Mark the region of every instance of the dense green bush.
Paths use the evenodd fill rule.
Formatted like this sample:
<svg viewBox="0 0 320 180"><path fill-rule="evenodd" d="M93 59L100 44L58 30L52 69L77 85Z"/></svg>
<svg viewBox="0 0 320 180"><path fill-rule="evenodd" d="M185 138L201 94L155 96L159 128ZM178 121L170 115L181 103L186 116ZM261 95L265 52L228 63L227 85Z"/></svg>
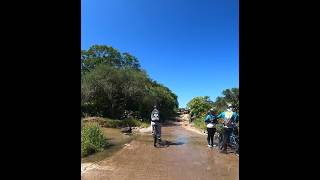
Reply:
<svg viewBox="0 0 320 180"><path fill-rule="evenodd" d="M202 116L195 119L194 122L195 127L200 128L198 129L206 130L206 125L204 119L205 119L205 115L202 115Z"/></svg>
<svg viewBox="0 0 320 180"><path fill-rule="evenodd" d="M82 62L81 71L81 116L100 116L115 119L120 119L126 111L135 112L135 115L144 119L149 119L154 105L157 105L160 111L161 119L163 120L173 115L178 106L177 96L168 88L161 84L151 79L145 71L141 69L138 59L127 53L121 53L109 46L104 46L94 45L86 51L82 51L81 62Z"/></svg>
<svg viewBox="0 0 320 180"><path fill-rule="evenodd" d="M100 128L100 126L96 123L82 123L81 126L81 157L86 156L92 153L102 151L106 145L106 139L103 134Z"/></svg>
<svg viewBox="0 0 320 180"><path fill-rule="evenodd" d="M202 116L208 112L209 109L213 107L213 103L208 96L203 96L205 97L196 97L191 100L187 103L187 107L194 116L198 117Z"/></svg>
<svg viewBox="0 0 320 180"><path fill-rule="evenodd" d="M227 104L230 103L234 106L234 112L235 110L238 114L239 112L239 88L232 88L230 89L226 89L222 91L223 96L222 97L218 96L215 102L214 102L210 100L209 96L197 97L196 97L192 99L188 102L187 107L190 111L191 115L195 117L194 124L196 127L204 130L206 127L204 120L204 119L210 108L214 108L216 112L215 112L217 115L227 109ZM221 131L221 125L217 125L217 131ZM222 123L221 119L217 122Z"/></svg>
<svg viewBox="0 0 320 180"><path fill-rule="evenodd" d="M224 124L216 124L215 129L216 127L216 132L221 133L223 133L224 128L223 125Z"/></svg>

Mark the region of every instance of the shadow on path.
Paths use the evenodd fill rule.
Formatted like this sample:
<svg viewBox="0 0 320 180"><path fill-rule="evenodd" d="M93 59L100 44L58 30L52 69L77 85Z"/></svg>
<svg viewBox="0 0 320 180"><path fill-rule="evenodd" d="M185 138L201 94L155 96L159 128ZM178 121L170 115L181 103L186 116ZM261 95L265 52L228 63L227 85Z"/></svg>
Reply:
<svg viewBox="0 0 320 180"><path fill-rule="evenodd" d="M164 140L158 144L157 148L164 148L174 145L182 145L186 143L181 141L173 142L165 140Z"/></svg>

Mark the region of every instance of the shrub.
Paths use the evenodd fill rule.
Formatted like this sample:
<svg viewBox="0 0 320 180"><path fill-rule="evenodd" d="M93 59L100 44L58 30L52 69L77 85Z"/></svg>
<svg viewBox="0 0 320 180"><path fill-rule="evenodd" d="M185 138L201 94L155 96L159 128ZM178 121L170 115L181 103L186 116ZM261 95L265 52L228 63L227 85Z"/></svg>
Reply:
<svg viewBox="0 0 320 180"><path fill-rule="evenodd" d="M203 130L206 130L206 125L204 119L205 119L205 115L203 115L200 117L195 119L194 122L195 127L199 128Z"/></svg>
<svg viewBox="0 0 320 180"><path fill-rule="evenodd" d="M224 127L223 129L223 124L216 124L215 129L216 127L216 132L217 132L221 134L223 133Z"/></svg>
<svg viewBox="0 0 320 180"><path fill-rule="evenodd" d="M103 134L101 130L99 125L95 123L86 123L81 125L81 157L86 156L95 152L98 152L103 150L106 145L106 139Z"/></svg>

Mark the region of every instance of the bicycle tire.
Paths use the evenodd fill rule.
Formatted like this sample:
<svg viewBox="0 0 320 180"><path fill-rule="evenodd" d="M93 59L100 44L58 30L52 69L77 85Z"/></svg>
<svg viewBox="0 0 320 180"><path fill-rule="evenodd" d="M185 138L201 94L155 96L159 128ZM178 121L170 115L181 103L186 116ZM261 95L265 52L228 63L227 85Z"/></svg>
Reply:
<svg viewBox="0 0 320 180"><path fill-rule="evenodd" d="M223 148L223 135L219 133L218 140L218 147L221 151Z"/></svg>

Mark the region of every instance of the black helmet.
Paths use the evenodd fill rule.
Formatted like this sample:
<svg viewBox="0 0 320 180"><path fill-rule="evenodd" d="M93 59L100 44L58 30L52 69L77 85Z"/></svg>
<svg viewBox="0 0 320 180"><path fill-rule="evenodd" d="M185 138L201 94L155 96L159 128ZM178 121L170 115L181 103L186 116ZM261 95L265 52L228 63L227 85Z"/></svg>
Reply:
<svg viewBox="0 0 320 180"><path fill-rule="evenodd" d="M211 108L209 111L209 112L213 113L217 110L215 108Z"/></svg>

